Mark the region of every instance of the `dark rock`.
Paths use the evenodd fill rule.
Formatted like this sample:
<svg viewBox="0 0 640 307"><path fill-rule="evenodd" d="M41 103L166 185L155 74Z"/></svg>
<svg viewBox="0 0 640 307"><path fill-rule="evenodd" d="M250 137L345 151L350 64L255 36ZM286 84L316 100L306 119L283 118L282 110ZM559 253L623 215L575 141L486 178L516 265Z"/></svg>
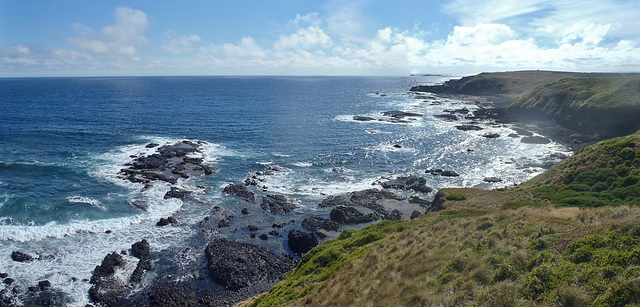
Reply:
<svg viewBox="0 0 640 307"><path fill-rule="evenodd" d="M415 210L411 213L410 218L411 220L415 219L423 215L422 214L420 211L416 210Z"/></svg>
<svg viewBox="0 0 640 307"><path fill-rule="evenodd" d="M416 196L411 196L408 201L409 203L413 204L417 204L421 206L425 206L430 202L426 200Z"/></svg>
<svg viewBox="0 0 640 307"><path fill-rule="evenodd" d="M316 231L322 229L329 231L337 231L339 227L338 223L329 219L324 218L316 216L312 216L303 220L301 224L302 227L310 231Z"/></svg>
<svg viewBox="0 0 640 307"><path fill-rule="evenodd" d="M263 240L267 240L269 239L268 235L263 233L264 234L259 235L258 237Z"/></svg>
<svg viewBox="0 0 640 307"><path fill-rule="evenodd" d="M371 121L375 120L374 118L365 116L353 116L353 120L360 121Z"/></svg>
<svg viewBox="0 0 640 307"><path fill-rule="evenodd" d="M209 273L215 282L224 286L228 289L237 290L248 287L259 282L273 282L281 280L294 266L294 261L280 256L263 247L250 244L228 241L225 239L216 239L206 247L205 253L208 260L208 267Z"/></svg>
<svg viewBox="0 0 640 307"><path fill-rule="evenodd" d="M476 125L456 125L455 128L462 131L478 131L483 129L483 128Z"/></svg>
<svg viewBox="0 0 640 307"><path fill-rule="evenodd" d="M229 195L232 195L240 197L248 201L253 202L256 198L254 193L248 190L246 186L245 185L237 184L233 184L233 183L228 185L224 188L222 192Z"/></svg>
<svg viewBox="0 0 640 307"><path fill-rule="evenodd" d="M247 208L243 208L241 211L242 214L245 215L249 214L249 209Z"/></svg>
<svg viewBox="0 0 640 307"><path fill-rule="evenodd" d="M512 138L516 138L520 137L520 135L511 133L512 134L508 134L507 136Z"/></svg>
<svg viewBox="0 0 640 307"><path fill-rule="evenodd" d="M459 117L453 114L437 114L432 116L434 117L441 120L448 121L457 121Z"/></svg>
<svg viewBox="0 0 640 307"><path fill-rule="evenodd" d="M6 273L0 273L0 278L4 279L4 278L8 277L8 274Z"/></svg>
<svg viewBox="0 0 640 307"><path fill-rule="evenodd" d="M398 144L394 144L392 147L400 149L398 148L402 148L402 146Z"/></svg>
<svg viewBox="0 0 640 307"><path fill-rule="evenodd" d="M337 206L331 210L330 215L331 220L341 224L357 224L370 222L378 219L375 214L365 214L353 207L341 206Z"/></svg>
<svg viewBox="0 0 640 307"><path fill-rule="evenodd" d="M19 251L13 251L11 255L12 260L18 262L29 262L34 260L33 256L27 254Z"/></svg>
<svg viewBox="0 0 640 307"><path fill-rule="evenodd" d="M143 169L159 169L167 163L167 159L162 156L158 154L152 154L152 155L140 157L136 159L133 163L133 168L138 170Z"/></svg>
<svg viewBox="0 0 640 307"><path fill-rule="evenodd" d="M316 231L315 230L314 235L320 239L324 239L328 237L326 234L320 231Z"/></svg>
<svg viewBox="0 0 640 307"><path fill-rule="evenodd" d="M217 227L220 228L229 227L230 225L230 220L228 219L221 219L218 223Z"/></svg>
<svg viewBox="0 0 640 307"><path fill-rule="evenodd" d="M283 228L283 224L277 223L273 223L272 226L272 228Z"/></svg>
<svg viewBox="0 0 640 307"><path fill-rule="evenodd" d="M488 138L499 138L500 136L500 134L496 133L489 133L482 135L483 137Z"/></svg>
<svg viewBox="0 0 640 307"><path fill-rule="evenodd" d="M360 191L346 193L338 195L330 196L320 202L318 206L323 208L341 206L355 206L364 207L373 210L378 214L383 215L387 213L386 209L382 205L378 203L379 200L386 199L402 200L404 198L391 192L377 189L368 189Z"/></svg>
<svg viewBox="0 0 640 307"><path fill-rule="evenodd" d="M8 285L10 285L15 282L15 280L11 278L5 278L3 282Z"/></svg>
<svg viewBox="0 0 640 307"><path fill-rule="evenodd" d="M176 219L172 217L167 217L169 218L160 218L160 220L155 224L158 226L165 226L171 224L176 224L177 222L177 220Z"/></svg>
<svg viewBox="0 0 640 307"><path fill-rule="evenodd" d="M331 171L335 173L340 173L344 172L344 168L340 167L333 167Z"/></svg>
<svg viewBox="0 0 640 307"><path fill-rule="evenodd" d="M248 225L247 227L250 231L254 232L252 231L256 231L260 229L261 228L255 225Z"/></svg>
<svg viewBox="0 0 640 307"><path fill-rule="evenodd" d="M137 264L136 267L130 277L130 282L135 283L137 283L141 282L145 272L151 270L152 268L152 263L151 259L140 259Z"/></svg>
<svg viewBox="0 0 640 307"><path fill-rule="evenodd" d="M286 196L280 195L267 195L263 197L260 205L263 210L268 211L274 214L290 213L298 206L290 201Z"/></svg>
<svg viewBox="0 0 640 307"><path fill-rule="evenodd" d="M115 273L117 268L121 266L125 263L121 255L115 252L113 252L107 255L106 255L101 264L95 267L93 276L91 278L90 283L94 284L98 283L101 278L109 276Z"/></svg>
<svg viewBox="0 0 640 307"><path fill-rule="evenodd" d="M443 171L440 175L442 176L449 177L456 177L460 175L454 171L448 170Z"/></svg>
<svg viewBox="0 0 640 307"><path fill-rule="evenodd" d="M155 143L150 143L146 145L145 148L153 148L159 146L159 144Z"/></svg>
<svg viewBox="0 0 640 307"><path fill-rule="evenodd" d="M393 209L389 214L384 217L385 219L393 221L397 221L402 220L402 213L397 209Z"/></svg>
<svg viewBox="0 0 640 307"><path fill-rule="evenodd" d="M418 192L427 193L431 192L433 188L426 186L426 179L422 177L419 177L412 175L408 176L401 176L394 179L383 182L380 183L383 188L388 188L406 190L413 190Z"/></svg>
<svg viewBox="0 0 640 307"><path fill-rule="evenodd" d="M502 179L495 177L486 177L482 180L485 182L489 183L493 183L502 182Z"/></svg>
<svg viewBox="0 0 640 307"><path fill-rule="evenodd" d="M150 253L150 245L146 239L144 239L138 242L137 242L132 245L132 255L140 259L145 259L149 257Z"/></svg>
<svg viewBox="0 0 640 307"><path fill-rule="evenodd" d="M523 143L530 144L547 144L551 142L550 140L543 137L537 136L528 136L521 138L521 140L519 140Z"/></svg>
<svg viewBox="0 0 640 307"><path fill-rule="evenodd" d="M318 241L316 237L312 233L308 233L294 229L290 229L288 235L288 244L291 249L296 253L302 254L307 252L314 247L318 245Z"/></svg>
<svg viewBox="0 0 640 307"><path fill-rule="evenodd" d="M40 289L41 290L45 290L51 287L51 285L50 281L46 280L43 280L38 282L38 286Z"/></svg>
<svg viewBox="0 0 640 307"><path fill-rule="evenodd" d="M192 192L175 187L171 187L171 190L165 193L164 198L163 196L164 199L175 198L183 200Z"/></svg>
<svg viewBox="0 0 640 307"><path fill-rule="evenodd" d="M256 238L256 234L255 233L251 233L250 236L250 238Z"/></svg>
<svg viewBox="0 0 640 307"><path fill-rule="evenodd" d="M405 117L422 117L423 115L418 113L414 113L396 110L392 110L394 111L386 111L382 113L383 116L392 117L397 119L401 119Z"/></svg>
<svg viewBox="0 0 640 307"><path fill-rule="evenodd" d="M275 230L273 230L268 233L271 235L276 236L280 236L279 232Z"/></svg>

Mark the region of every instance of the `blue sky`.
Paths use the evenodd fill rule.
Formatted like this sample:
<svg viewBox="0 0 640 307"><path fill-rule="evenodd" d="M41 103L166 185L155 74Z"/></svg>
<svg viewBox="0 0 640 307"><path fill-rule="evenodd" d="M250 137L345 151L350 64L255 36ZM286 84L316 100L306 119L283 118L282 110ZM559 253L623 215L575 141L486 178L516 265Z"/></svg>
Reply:
<svg viewBox="0 0 640 307"><path fill-rule="evenodd" d="M459 75L490 71L533 69L568 70L575 71L640 72L640 0L507 0L389 1L371 0L349 1L238 0L232 1L20 1L0 0L0 76L129 75L406 75L414 73L454 74Z"/></svg>

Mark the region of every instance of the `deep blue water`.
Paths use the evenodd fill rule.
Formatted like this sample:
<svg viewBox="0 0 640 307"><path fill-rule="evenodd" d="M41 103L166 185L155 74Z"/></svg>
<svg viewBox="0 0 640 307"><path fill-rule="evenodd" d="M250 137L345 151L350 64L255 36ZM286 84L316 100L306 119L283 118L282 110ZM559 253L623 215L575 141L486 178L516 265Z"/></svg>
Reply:
<svg viewBox="0 0 640 307"><path fill-rule="evenodd" d="M150 242L157 248L170 248L189 234L189 225L201 219L200 215L216 205L233 210L237 200L220 195L222 187L229 182L241 182L252 173L276 166L285 170L267 179L263 193L283 194L295 199L301 206L300 215L315 213L317 203L328 195L376 187L376 181L396 175L413 174L424 176L433 188L464 186L491 188L508 186L524 181L543 170L534 165L552 153L568 151L558 144L527 145L505 135L513 132L509 126L487 125L483 132L465 132L452 128L458 123L444 122L430 116L446 110L474 106L430 95L429 100L406 91L413 85L443 82L445 77L120 77L116 78L56 78L0 79L0 259L0 265L27 286L45 277L70 294L76 304L86 303L87 284L77 285L68 276L87 277L106 252L129 246L141 234L158 240ZM208 187L197 194L198 204L184 204L178 200L164 201L162 196L169 186L162 185L143 192L139 186L117 178L117 172L150 142L165 144L183 139L206 141L206 161L219 170L214 175L179 182L185 188ZM14 249L57 254L56 260L39 262L40 272L32 272L7 259ZM191 216L183 226L159 234L154 226L157 219L178 211ZM407 123L388 123L381 111L404 110L426 115ZM423 172L430 168L454 169L462 176L455 178L437 178ZM129 203L140 198L151 204L151 210L144 212ZM361 122L352 120L354 115L373 117L382 121ZM504 180L500 183L484 183L483 177L498 176ZM503 137L494 140L481 137L486 132L500 133ZM105 230L116 230L114 235L102 237ZM87 262L77 263L80 256Z"/></svg>

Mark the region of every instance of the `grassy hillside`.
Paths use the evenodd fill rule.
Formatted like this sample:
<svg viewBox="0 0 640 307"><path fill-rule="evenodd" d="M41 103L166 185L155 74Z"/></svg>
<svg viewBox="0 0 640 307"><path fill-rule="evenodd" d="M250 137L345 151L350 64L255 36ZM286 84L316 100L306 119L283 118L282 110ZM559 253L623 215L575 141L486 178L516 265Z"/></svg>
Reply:
<svg viewBox="0 0 640 307"><path fill-rule="evenodd" d="M606 141L583 149L550 170L517 188L500 191L490 191L471 189L446 189L439 191L435 201L442 210L429 213L418 219L406 222L381 222L362 229L345 231L336 239L326 241L308 253L286 279L252 302L256 306L295 306L318 305L341 306L459 306L621 306L640 303L640 207L637 201L640 140L640 132L630 136ZM578 202L578 208L567 197L595 198L599 202Z"/></svg>
<svg viewBox="0 0 640 307"><path fill-rule="evenodd" d="M640 127L640 75L615 75L611 76L585 77L566 78L552 83L541 85L534 90L518 99L509 107L510 111L519 115L550 118L569 128L593 134L612 135L628 134L637 131Z"/></svg>

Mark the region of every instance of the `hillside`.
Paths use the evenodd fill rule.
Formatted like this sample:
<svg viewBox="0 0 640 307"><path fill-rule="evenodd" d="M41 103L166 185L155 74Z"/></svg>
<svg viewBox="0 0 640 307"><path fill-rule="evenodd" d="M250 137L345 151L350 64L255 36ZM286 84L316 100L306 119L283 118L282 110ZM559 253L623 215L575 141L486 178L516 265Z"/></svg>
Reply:
<svg viewBox="0 0 640 307"><path fill-rule="evenodd" d="M616 74L533 71L520 71L516 72L485 73L448 81L438 86L418 86L411 89L413 91L483 96L503 107L508 107L507 116L520 121L534 119L549 119L565 127L581 133L590 135L597 139L619 136L633 133L640 128L640 74Z"/></svg>
<svg viewBox="0 0 640 307"><path fill-rule="evenodd" d="M507 190L446 189L439 191L430 208L434 211L412 221L384 221L359 230L346 230L336 239L326 241L306 254L294 270L267 293L248 303L257 306L295 306L318 305L343 306L432 306L436 305L507 306L622 306L640 301L640 206L640 157L640 132L629 136L605 141L583 149L543 174L516 188ZM567 200L572 197L579 199L574 202Z"/></svg>

